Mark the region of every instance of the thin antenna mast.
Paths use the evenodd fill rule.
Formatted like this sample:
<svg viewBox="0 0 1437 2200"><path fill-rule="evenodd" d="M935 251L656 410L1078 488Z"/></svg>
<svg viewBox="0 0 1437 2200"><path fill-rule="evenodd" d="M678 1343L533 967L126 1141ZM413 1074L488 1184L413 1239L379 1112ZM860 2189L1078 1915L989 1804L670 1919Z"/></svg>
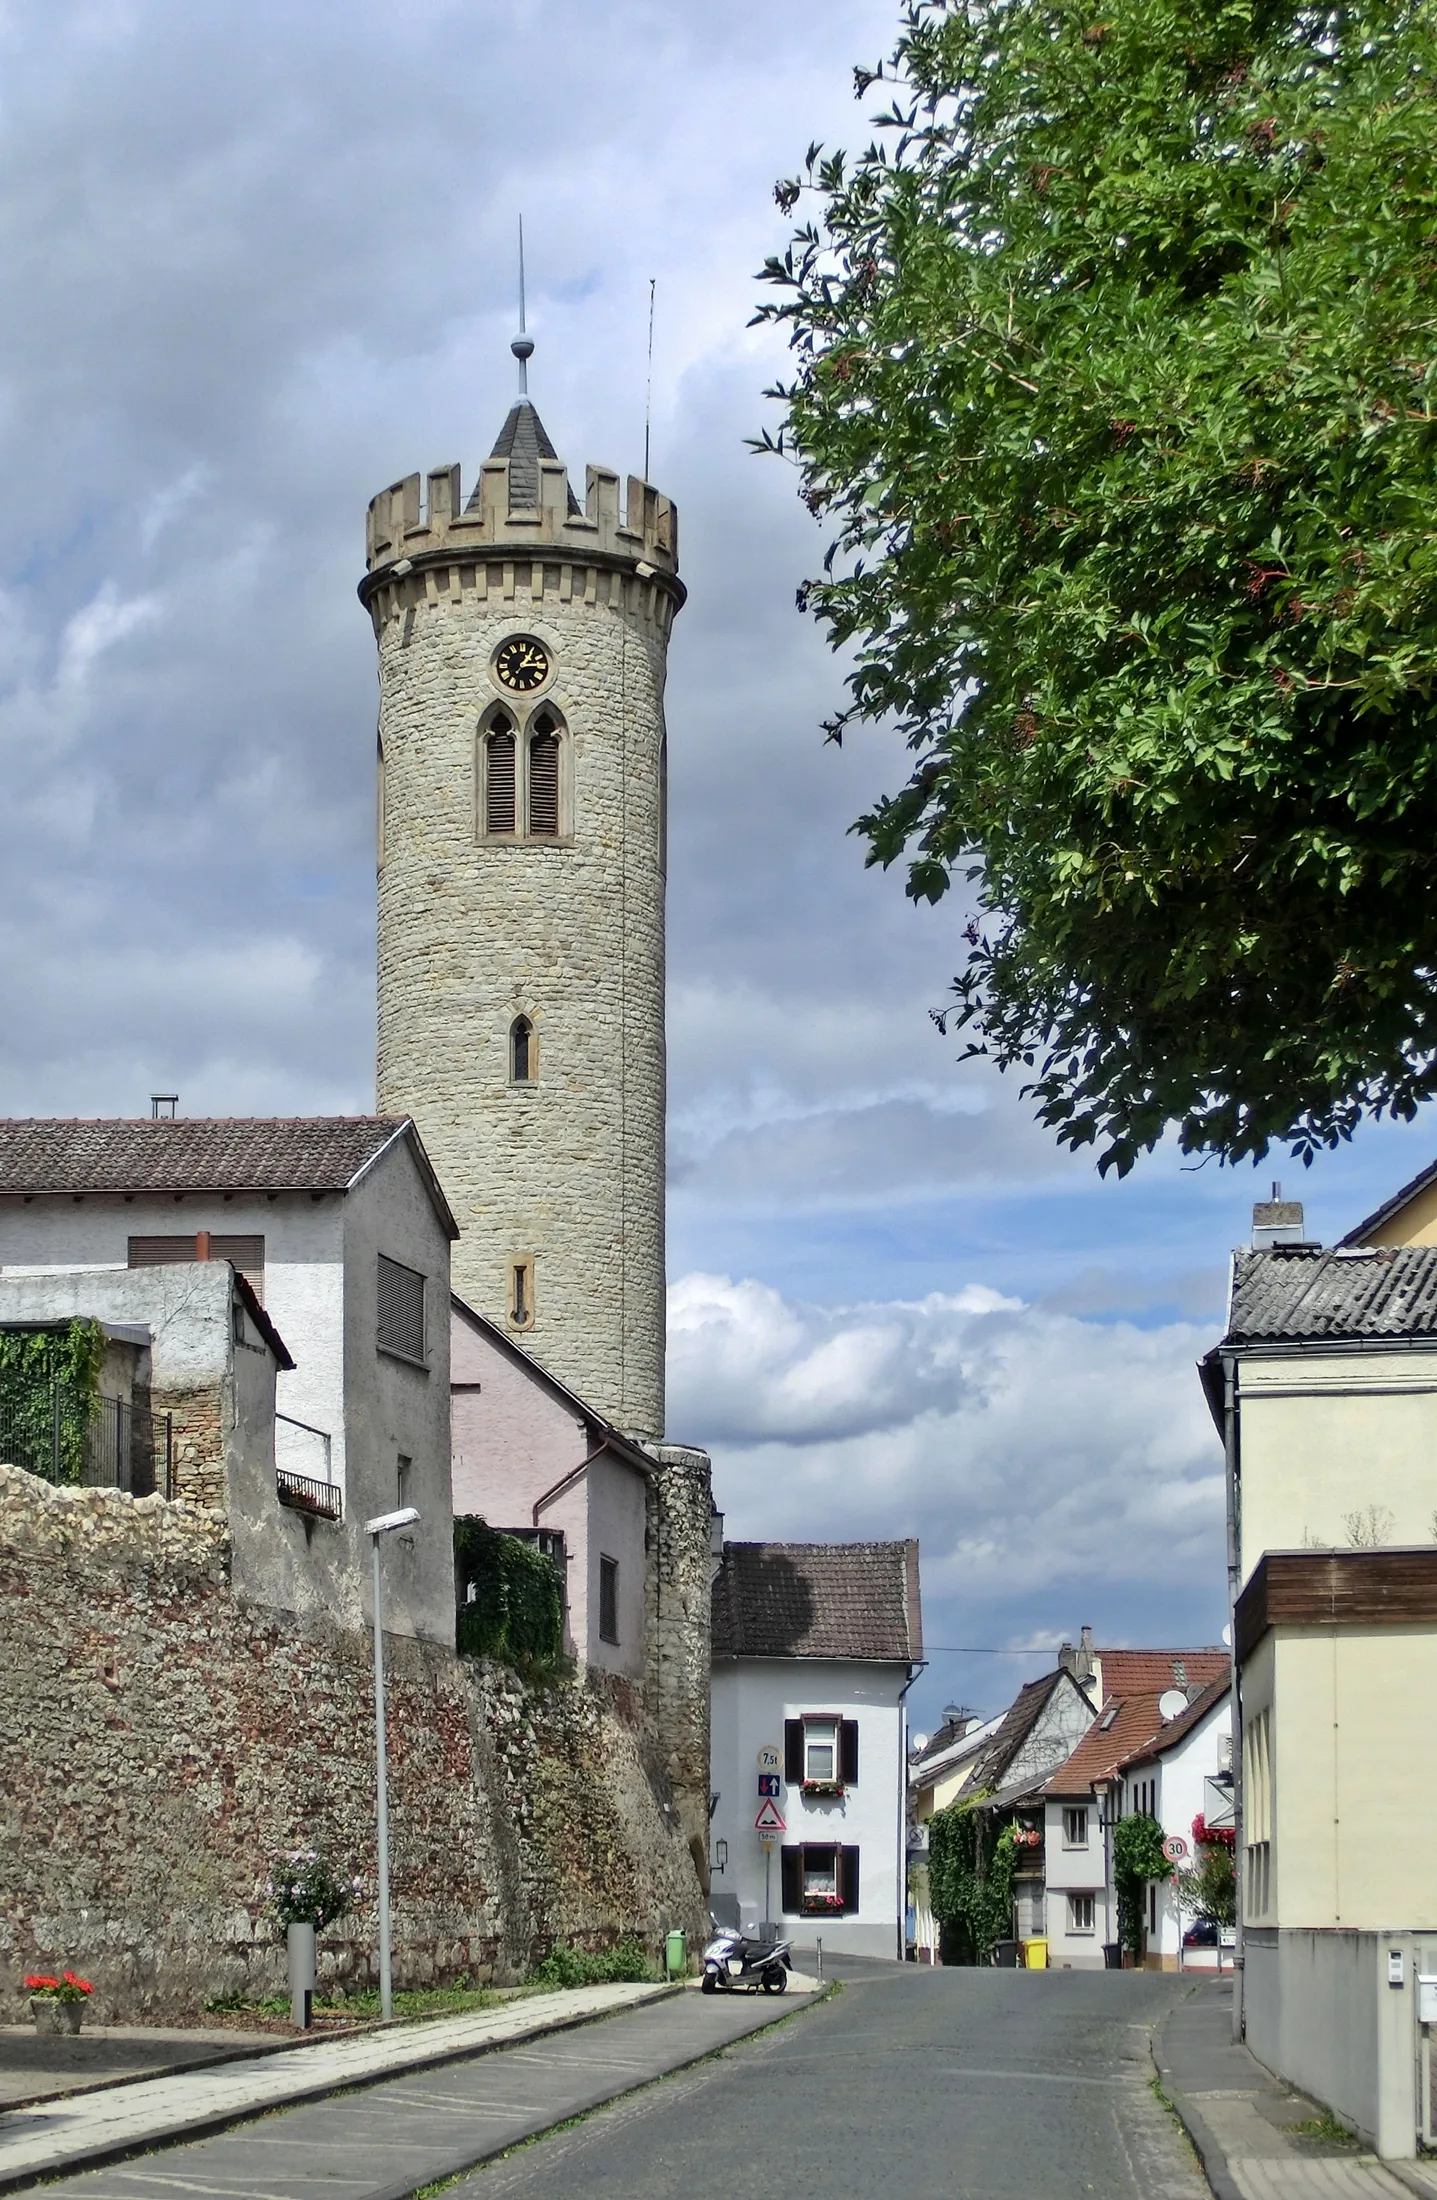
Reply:
<svg viewBox="0 0 1437 2200"><path fill-rule="evenodd" d="M653 346L656 279L650 279L650 307L649 314L645 414L644 473L645 484L650 480L650 430Z"/></svg>
<svg viewBox="0 0 1437 2200"><path fill-rule="evenodd" d="M527 363L534 350L533 342L526 333L525 268L522 213L519 218L518 238L519 290L519 330L510 347L518 363L519 379L519 402L530 403L527 385Z"/></svg>

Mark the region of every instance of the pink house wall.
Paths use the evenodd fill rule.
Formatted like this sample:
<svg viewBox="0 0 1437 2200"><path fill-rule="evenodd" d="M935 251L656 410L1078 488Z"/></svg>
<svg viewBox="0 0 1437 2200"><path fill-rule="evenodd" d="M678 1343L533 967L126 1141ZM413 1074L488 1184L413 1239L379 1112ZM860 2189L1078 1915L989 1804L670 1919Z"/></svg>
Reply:
<svg viewBox="0 0 1437 2200"><path fill-rule="evenodd" d="M535 1503L584 1461L591 1447L585 1419L552 1392L541 1377L513 1359L455 1309L451 1319L452 1481L454 1513L480 1515L495 1528L532 1527ZM643 1674L646 1493L643 1475L622 1461L607 1454L542 1510L538 1525L565 1533L569 1653L591 1663L638 1678ZM600 1552L617 1558L620 1568L620 1644L616 1647L598 1640Z"/></svg>

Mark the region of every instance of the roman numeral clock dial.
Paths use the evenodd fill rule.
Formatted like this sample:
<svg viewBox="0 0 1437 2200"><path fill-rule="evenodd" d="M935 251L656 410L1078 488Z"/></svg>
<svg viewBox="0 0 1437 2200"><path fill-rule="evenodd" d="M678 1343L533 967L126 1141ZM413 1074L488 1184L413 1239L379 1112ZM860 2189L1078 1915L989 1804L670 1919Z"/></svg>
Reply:
<svg viewBox="0 0 1437 2200"><path fill-rule="evenodd" d="M512 692L526 695L535 691L547 680L551 668L549 656L543 644L531 636L513 636L500 645L494 659L494 674L500 684Z"/></svg>

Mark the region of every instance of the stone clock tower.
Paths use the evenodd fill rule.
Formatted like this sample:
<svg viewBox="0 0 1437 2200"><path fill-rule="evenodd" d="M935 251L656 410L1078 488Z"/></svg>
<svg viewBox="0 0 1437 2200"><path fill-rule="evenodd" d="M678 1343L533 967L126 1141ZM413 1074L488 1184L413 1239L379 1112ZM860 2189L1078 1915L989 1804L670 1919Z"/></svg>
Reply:
<svg viewBox="0 0 1437 2200"><path fill-rule="evenodd" d="M590 465L581 506L526 392L513 407L467 501L457 465L397 482L370 503L364 601L379 648L379 1109L414 1115L460 1225L454 1288L619 1427L652 1440L663 1436L665 1076L664 1004L665 736L663 701L669 628L682 602L674 506L646 483ZM515 342L523 382L530 343Z"/></svg>

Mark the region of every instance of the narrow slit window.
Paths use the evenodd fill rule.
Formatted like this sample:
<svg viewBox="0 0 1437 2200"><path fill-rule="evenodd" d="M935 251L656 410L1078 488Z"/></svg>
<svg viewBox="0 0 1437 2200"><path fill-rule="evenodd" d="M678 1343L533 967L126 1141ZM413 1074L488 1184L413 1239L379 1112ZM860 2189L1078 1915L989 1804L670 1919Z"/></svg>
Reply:
<svg viewBox="0 0 1437 2200"><path fill-rule="evenodd" d="M617 1560L602 1554L600 1560L599 1635L601 1640L613 1645L619 1645L618 1599L619 1569Z"/></svg>
<svg viewBox="0 0 1437 2200"><path fill-rule="evenodd" d="M485 831L490 836L513 836L516 830L516 773L517 741L512 722L506 717L497 718L485 742Z"/></svg>
<svg viewBox="0 0 1437 2200"><path fill-rule="evenodd" d="M510 1320L516 1328L530 1327L533 1320L533 1278L532 1263L526 1260L513 1263L511 1271L511 1291Z"/></svg>
<svg viewBox="0 0 1437 2200"><path fill-rule="evenodd" d="M523 1084L535 1080L535 1050L533 1025L527 1017L521 1015L512 1023L510 1035L510 1081L516 1084Z"/></svg>
<svg viewBox="0 0 1437 2200"><path fill-rule="evenodd" d="M531 837L557 837L559 833L560 738L553 719L546 711L538 717L529 747L528 828Z"/></svg>

